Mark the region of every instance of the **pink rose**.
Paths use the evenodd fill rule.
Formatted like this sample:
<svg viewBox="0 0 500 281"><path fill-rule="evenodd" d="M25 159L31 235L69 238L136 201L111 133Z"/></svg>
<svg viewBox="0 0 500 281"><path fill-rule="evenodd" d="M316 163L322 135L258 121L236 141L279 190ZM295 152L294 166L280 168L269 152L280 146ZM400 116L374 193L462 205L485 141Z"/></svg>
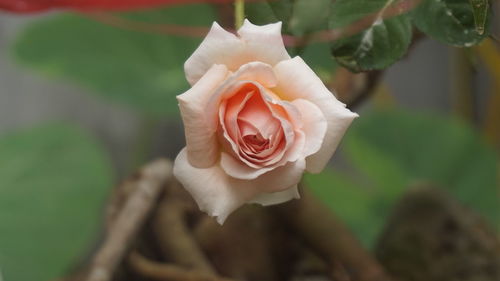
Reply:
<svg viewBox="0 0 500 281"><path fill-rule="evenodd" d="M258 203L264 205L278 204L299 197L297 186L305 170L316 174L324 168L334 152L346 130L357 115L344 107L300 57L290 58L284 46L281 35L281 22L257 27L245 19L244 25L238 30L238 36L228 32L215 23L202 43L185 63L186 78L193 87L177 97L185 128L186 146L175 159L174 174L195 199L201 210L216 218L221 225L230 213L245 203Z"/></svg>

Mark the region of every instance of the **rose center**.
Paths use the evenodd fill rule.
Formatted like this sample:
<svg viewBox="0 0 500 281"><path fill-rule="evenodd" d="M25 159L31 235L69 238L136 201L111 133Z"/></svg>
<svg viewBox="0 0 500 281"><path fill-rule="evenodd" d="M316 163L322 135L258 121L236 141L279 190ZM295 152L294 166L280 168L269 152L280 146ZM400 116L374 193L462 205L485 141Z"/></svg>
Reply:
<svg viewBox="0 0 500 281"><path fill-rule="evenodd" d="M246 144L252 151L252 152L257 153L264 150L269 148L270 142L270 140L265 138L259 133L257 134L244 136L243 139Z"/></svg>

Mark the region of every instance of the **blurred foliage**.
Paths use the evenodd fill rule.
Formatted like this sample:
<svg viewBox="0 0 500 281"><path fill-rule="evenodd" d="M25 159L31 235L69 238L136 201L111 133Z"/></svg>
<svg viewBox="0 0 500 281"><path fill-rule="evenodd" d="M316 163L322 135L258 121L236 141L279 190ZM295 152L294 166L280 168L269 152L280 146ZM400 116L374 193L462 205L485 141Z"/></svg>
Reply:
<svg viewBox="0 0 500 281"><path fill-rule="evenodd" d="M409 18L403 15L402 16L386 19L380 18L372 24L369 28L354 36L337 40L332 45L332 54L341 65L355 72L386 68L401 58L406 52L411 42L412 36L412 27Z"/></svg>
<svg viewBox="0 0 500 281"><path fill-rule="evenodd" d="M442 42L456 46L467 47L473 46L489 35L489 14L484 0L421 0L417 7L409 11L404 10L403 6L411 6L414 1L408 0L338 0L334 1L314 0L268 0L269 5L273 8L276 18L284 22L285 29L288 33L298 35L306 34L315 31L328 29L333 32L343 34L343 37L332 42L332 54L339 64L354 72L358 72L385 68L397 61L406 53L412 38L412 22L424 33ZM351 30L357 31L353 36Z"/></svg>
<svg viewBox="0 0 500 281"><path fill-rule="evenodd" d="M302 35L314 31L328 29L328 20L330 16L330 6L331 0L278 0L276 1L269 1L269 4L277 17L284 22L285 30L286 31L296 35Z"/></svg>
<svg viewBox="0 0 500 281"><path fill-rule="evenodd" d="M100 23L83 15L71 14L63 14L31 23L23 32L14 46L15 57L23 64L32 67L49 76L69 79L89 88L106 99L130 106L144 113L156 116L165 115L171 117L179 116L175 96L185 91L189 86L184 77L183 63L196 48L203 38L192 38L128 30ZM165 9L119 14L138 23L188 25L195 26L209 26L216 18L212 5L196 5L176 6ZM329 48L329 43L315 43L300 49L290 49L291 54L300 54L323 79L330 79L337 66L334 60L324 58ZM247 11L251 20L261 25L276 20L272 11L266 2L247 4Z"/></svg>
<svg viewBox="0 0 500 281"><path fill-rule="evenodd" d="M157 115L166 115L176 116L178 112L175 96L189 88L184 76L183 63L201 42L201 38L191 38L127 30L103 24L80 15L63 14L34 22L28 26L18 39L14 49L15 54L19 61L51 76L65 78L75 81L93 90L107 99L132 106L146 113ZM129 18L139 22L160 23L182 25L209 26L215 19L213 8L209 5L188 5L186 6L177 6L167 9L138 12L125 14Z"/></svg>
<svg viewBox="0 0 500 281"><path fill-rule="evenodd" d="M473 12L474 19L476 31L481 34L484 32L486 25L486 21L488 17L489 7L489 1L487 0L469 0L471 4Z"/></svg>
<svg viewBox="0 0 500 281"><path fill-rule="evenodd" d="M61 276L74 265L88 251L98 232L98 227L105 198L111 185L111 169L101 147L90 137L79 130L61 125L53 125L17 132L0 137L0 202L0 267L5 280L14 281L50 280Z"/></svg>
<svg viewBox="0 0 500 281"><path fill-rule="evenodd" d="M345 140L345 157L356 171L350 175L328 170L318 175L306 175L306 182L352 227L367 246L373 244L394 202L412 182L422 180L439 184L463 202L477 210L495 224L500 220L496 172L497 162L495 151L486 145L474 131L461 123L438 116L389 111L368 114L355 121ZM0 161L0 193L0 206L12 211L2 213L8 223L0 227L0 260L0 265L9 280L44 280L59 274L72 258L76 257L95 229L94 223L105 189L109 184L109 169L96 144L80 132L56 126L4 137L0 142L0 153L5 154ZM176 96L189 88L184 76L183 63L203 39L127 30L100 23L83 15L63 14L35 21L26 28L14 45L14 53L20 62L54 77L70 79L95 91L106 99L128 105L148 114L159 116L177 116ZM426 34L448 44L464 47L475 45L488 35L490 11L470 6L476 0L423 0L419 6L402 14L394 14L394 6L406 0L272 0L268 2L248 3L246 14L256 25L282 20L285 33L300 37L308 44L315 32L329 30L346 35L338 40L321 42L290 48L290 54L302 56L326 83L339 64L355 72L385 68L404 56L411 42L413 25ZM209 26L217 17L213 6L207 5L189 5L117 15L140 23ZM41 198L30 210L26 210L26 197ZM361 25L355 34L346 32ZM54 250L54 242L56 238L61 245ZM30 239L33 232L40 236L36 240ZM32 208L37 216L27 216ZM48 256L52 257L39 264L40 259ZM90 198L83 202L75 197ZM20 268L33 268L27 273ZM336 60L326 58L331 53Z"/></svg>
<svg viewBox="0 0 500 281"><path fill-rule="evenodd" d="M369 1L353 0L336 0L332 6L332 16L330 20L330 28L340 28L356 22L363 18L375 13L375 16L371 23L361 32L353 36L334 41L332 45L332 54L340 64L353 71L357 72L375 69L383 69L397 61L406 53L412 38L412 28L410 20L405 14L397 17L385 18L385 13L392 1L382 0Z"/></svg>
<svg viewBox="0 0 500 281"><path fill-rule="evenodd" d="M489 28L487 24L480 33L476 28L472 6L469 0L422 0L422 2L412 13L413 20L418 29L430 36L442 42L459 47L469 47L478 44L483 39L489 35ZM484 22L489 21L486 13L484 16Z"/></svg>
<svg viewBox="0 0 500 281"><path fill-rule="evenodd" d="M325 202L353 228L365 245L372 247L395 201L413 183L424 181L434 183L445 189L467 206L472 207L497 227L500 220L500 205L499 188L497 180L497 157L494 149L485 144L484 140L472 129L458 121L431 114L418 114L392 110L374 112L356 120L343 141L344 151L343 155L355 171L351 174L342 174L328 170L318 175L305 175L306 182L320 198L324 198Z"/></svg>

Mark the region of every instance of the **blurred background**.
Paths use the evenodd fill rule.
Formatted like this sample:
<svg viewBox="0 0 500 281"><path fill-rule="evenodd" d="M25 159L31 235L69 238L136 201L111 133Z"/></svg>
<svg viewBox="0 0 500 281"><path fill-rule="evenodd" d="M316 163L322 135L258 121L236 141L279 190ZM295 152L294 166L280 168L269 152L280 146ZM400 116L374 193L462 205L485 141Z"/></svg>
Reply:
<svg viewBox="0 0 500 281"><path fill-rule="evenodd" d="M112 14L49 11L44 13L20 14L0 11L0 273L0 281L49 280L62 275L93 248L99 232L104 204L113 186L142 165L159 157L174 158L184 145L184 136L175 98L189 87L183 75L182 64L202 40L202 35L187 34L183 36L167 34L157 25L207 27L216 19L230 29L232 5L189 4ZM349 102L351 93L364 92L368 96L352 107L360 116L349 130L329 168L321 175L305 175L305 181L353 230L366 248L373 249L398 201L407 190L421 184L440 188L475 214L488 227L497 231L500 224L500 171L499 167L500 135L500 50L498 41L491 37L470 48L453 47L416 31L408 51L402 58L384 70L375 70L377 77L365 73L353 74L341 66L330 56L329 43L312 43L302 48L290 48L290 53L300 53L341 99ZM247 5L247 16L256 23L265 23L272 11L256 3ZM500 34L499 19L492 17L492 34ZM114 16L127 19L123 24ZM499 4L492 7L498 15Z"/></svg>

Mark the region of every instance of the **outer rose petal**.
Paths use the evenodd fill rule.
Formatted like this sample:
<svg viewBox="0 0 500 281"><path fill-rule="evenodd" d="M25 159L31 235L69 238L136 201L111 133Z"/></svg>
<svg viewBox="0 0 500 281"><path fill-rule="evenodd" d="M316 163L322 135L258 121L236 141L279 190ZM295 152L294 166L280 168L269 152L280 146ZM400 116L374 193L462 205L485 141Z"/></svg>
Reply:
<svg viewBox="0 0 500 281"><path fill-rule="evenodd" d="M290 57L284 45L281 33L282 22L273 23L261 26L255 25L246 19L245 18L243 26L237 32L246 44L246 50L249 56L252 56L255 61L261 61L271 65L274 65L280 62L280 61L290 59Z"/></svg>
<svg viewBox="0 0 500 281"><path fill-rule="evenodd" d="M248 181L237 180L230 177L217 165L204 169L198 169L190 165L187 159L186 149L183 149L175 159L173 172L175 176L193 197L201 210L214 217L217 217L217 221L222 224L229 214L256 196L259 191L257 189L250 186Z"/></svg>
<svg viewBox="0 0 500 281"><path fill-rule="evenodd" d="M227 68L223 65L213 65L210 69L191 89L181 95L177 96L184 125L186 140L186 147L189 160L192 165L199 168L204 168L212 166L218 158L218 145L215 127L210 125L209 121L206 117L206 108L210 98L210 93L214 93L216 89L224 80L228 74Z"/></svg>
<svg viewBox="0 0 500 281"><path fill-rule="evenodd" d="M307 157L307 171L314 173L319 173L327 164L338 145L345 132L351 123L358 115L345 108L345 105L336 99L334 95L328 90L319 78L299 56L279 63L274 67L275 74L278 79L278 86L272 90L282 98L288 100L305 99L315 104L323 113L327 121L327 129L323 144L320 150L316 153Z"/></svg>
<svg viewBox="0 0 500 281"><path fill-rule="evenodd" d="M263 193L254 198L250 203L256 203L265 206L273 205L283 203L293 199L299 199L300 195L298 191L298 186L296 185L292 187L282 191L271 193Z"/></svg>
<svg viewBox="0 0 500 281"><path fill-rule="evenodd" d="M206 71L214 64L223 64L227 66L229 70L234 71L238 70L240 66L249 62L261 62L269 64L273 66L280 61L285 60L290 58L284 46L281 34L281 22L262 26L256 26L245 20L244 24L238 32L241 38L231 33L226 31L216 23L213 24L211 29L201 44L189 58L184 65L187 80L192 85L205 74Z"/></svg>
<svg viewBox="0 0 500 281"><path fill-rule="evenodd" d="M297 193L294 189L301 178L305 165L304 161L298 161L279 168L254 180L239 180L229 176L217 165L204 169L198 169L189 164L185 148L179 154L175 160L174 167L174 175L194 198L201 210L207 213L211 216L217 217L217 221L221 224L224 222L228 215L242 205L255 199L257 203L269 205L283 202L298 197ZM277 193L271 194L265 192L272 192L277 190ZM278 189L270 188L272 186ZM293 189L287 192L291 188Z"/></svg>
<svg viewBox="0 0 500 281"><path fill-rule="evenodd" d="M252 180L254 188L256 187L262 192L268 193L282 191L294 186L299 183L305 170L306 166L306 162L304 159L300 159L294 162L290 162L283 166L277 168L269 172L262 175L256 179Z"/></svg>
<svg viewBox="0 0 500 281"><path fill-rule="evenodd" d="M303 156L306 157L319 151L323 143L324 138L327 130L327 121L322 111L313 103L303 99L295 99L292 103L301 113L303 125L302 130L304 133L306 138L304 147Z"/></svg>
<svg viewBox="0 0 500 281"><path fill-rule="evenodd" d="M237 160L232 156L222 151L220 166L229 175L235 178L245 180L256 180L260 181L260 189L268 191L268 192L273 191L281 190L295 184L300 180L305 169L305 162L303 159L299 159L293 162L282 161L276 165L258 169L251 168Z"/></svg>
<svg viewBox="0 0 500 281"><path fill-rule="evenodd" d="M242 58L238 58L243 51L244 46L239 38L235 35L223 29L218 23L214 22L209 32L200 45L187 60L184 65L184 68L188 82L192 85L202 77L213 64L224 64L232 71ZM228 64L227 62L234 62Z"/></svg>

